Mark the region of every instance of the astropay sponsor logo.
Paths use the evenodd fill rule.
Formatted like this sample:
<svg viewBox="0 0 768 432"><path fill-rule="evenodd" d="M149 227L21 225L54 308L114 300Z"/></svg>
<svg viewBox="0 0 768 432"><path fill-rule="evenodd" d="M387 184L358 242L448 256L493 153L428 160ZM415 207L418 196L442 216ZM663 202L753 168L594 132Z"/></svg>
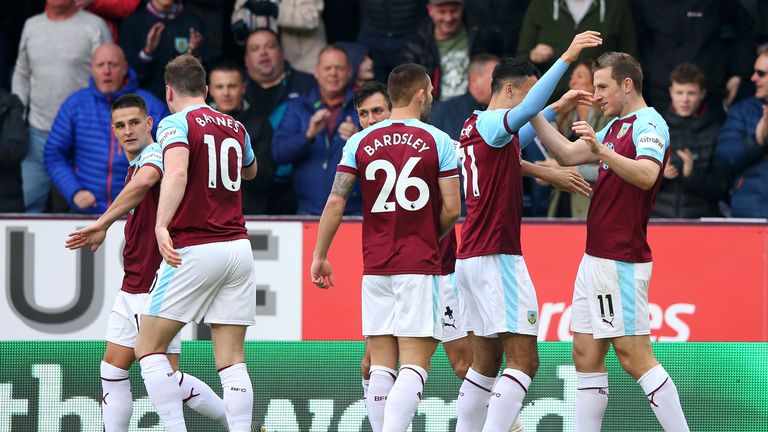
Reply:
<svg viewBox="0 0 768 432"><path fill-rule="evenodd" d="M688 303L675 303L663 308L659 304L649 303L651 337L651 341L688 341L691 334L691 329L688 321L695 313L697 305ZM541 305L538 340L561 341L573 341L573 335L570 329L572 312L571 307L564 302L546 302ZM661 329L666 334L661 336L656 335ZM674 334L669 335L670 331Z"/></svg>

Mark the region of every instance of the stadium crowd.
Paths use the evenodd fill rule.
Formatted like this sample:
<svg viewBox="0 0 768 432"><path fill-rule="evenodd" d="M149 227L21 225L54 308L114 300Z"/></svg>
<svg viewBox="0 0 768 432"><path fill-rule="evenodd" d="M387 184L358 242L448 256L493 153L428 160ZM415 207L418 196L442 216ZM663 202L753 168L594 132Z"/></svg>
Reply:
<svg viewBox="0 0 768 432"><path fill-rule="evenodd" d="M320 215L347 139L361 129L353 95L366 80L385 82L392 67L409 61L423 65L432 77L435 101L430 121L457 139L463 122L476 109L485 109L491 97L490 75L500 58L514 56L530 60L542 73L552 66L576 34L588 29L601 32L603 44L583 51L551 97L554 101L570 88L593 92L591 61L606 51L623 51L639 58L644 70L644 97L669 123L672 148L653 216L665 218L737 217L768 219L768 44L768 3L754 0L677 0L328 0L33 0L5 5L0 34L0 212L103 213L122 188L129 164L110 127L110 104L119 96L130 92L143 96L156 126L167 114L162 70L168 61L185 52L199 58L208 69L209 103L243 123L250 134L259 169L255 179L243 182L243 211L250 215ZM544 182L525 179L524 215L585 218L590 199L555 190ZM597 130L609 121L597 106L581 106L554 119L553 125L568 137L573 121L584 120ZM576 170L589 181L596 181L597 164L560 168L541 145L531 145L522 152L525 160L550 167ZM346 208L348 214L360 214L360 192L353 190Z"/></svg>

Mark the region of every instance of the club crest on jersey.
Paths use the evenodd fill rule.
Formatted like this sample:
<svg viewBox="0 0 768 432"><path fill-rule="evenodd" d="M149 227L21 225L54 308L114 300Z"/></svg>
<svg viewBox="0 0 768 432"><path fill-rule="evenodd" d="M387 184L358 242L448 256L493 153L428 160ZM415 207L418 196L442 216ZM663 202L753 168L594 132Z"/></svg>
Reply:
<svg viewBox="0 0 768 432"><path fill-rule="evenodd" d="M609 142L605 144L609 149L614 150L615 147L613 143L611 142ZM609 168L607 164L603 162L602 165L603 170L608 170Z"/></svg>
<svg viewBox="0 0 768 432"><path fill-rule="evenodd" d="M174 41L174 44L175 48L178 53L182 54L188 51L189 45L188 38L186 37L176 37Z"/></svg>
<svg viewBox="0 0 768 432"><path fill-rule="evenodd" d="M631 125L630 123L623 123L617 135L617 138L621 138L626 134L629 129Z"/></svg>
<svg viewBox="0 0 768 432"><path fill-rule="evenodd" d="M537 319L537 311L530 310L528 311L527 312L528 322L532 325L536 323Z"/></svg>

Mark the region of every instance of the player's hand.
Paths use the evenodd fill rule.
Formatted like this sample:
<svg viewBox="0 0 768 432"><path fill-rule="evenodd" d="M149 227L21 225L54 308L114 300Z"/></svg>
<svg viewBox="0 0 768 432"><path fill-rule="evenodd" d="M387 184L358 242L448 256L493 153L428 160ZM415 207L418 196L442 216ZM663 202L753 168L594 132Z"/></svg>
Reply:
<svg viewBox="0 0 768 432"><path fill-rule="evenodd" d="M733 76L728 79L726 86L726 96L725 101L727 106L731 106L738 92L738 90L741 84L741 78L738 76Z"/></svg>
<svg viewBox="0 0 768 432"><path fill-rule="evenodd" d="M330 117L331 113L328 109L322 108L315 112L310 119L308 128L305 136L309 139L314 139L326 126L326 120Z"/></svg>
<svg viewBox="0 0 768 432"><path fill-rule="evenodd" d="M530 51L529 57L532 63L543 63L549 60L553 57L554 53L553 49L550 45L539 43Z"/></svg>
<svg viewBox="0 0 768 432"><path fill-rule="evenodd" d="M334 285L334 280L332 268L327 259L313 259L311 267L311 272L312 282L317 286L324 289Z"/></svg>
<svg viewBox="0 0 768 432"><path fill-rule="evenodd" d="M568 64L575 62L577 60L583 49L594 47L598 46L602 44L602 40L600 37L600 33L595 31L586 31L575 36L569 48L562 54L561 58Z"/></svg>
<svg viewBox="0 0 768 432"><path fill-rule="evenodd" d="M663 176L665 179L672 180L678 177L679 176L679 172L676 167L672 164L668 162L664 169Z"/></svg>
<svg viewBox="0 0 768 432"><path fill-rule="evenodd" d="M155 227L155 231L159 249L164 261L173 267L177 267L182 264L180 254L174 249L172 240L167 228L161 227Z"/></svg>
<svg viewBox="0 0 768 432"><path fill-rule="evenodd" d="M589 197L592 191L590 184L576 170L563 168L558 169L552 169L552 173L549 179L549 183L554 187L559 190L573 194Z"/></svg>
<svg viewBox="0 0 768 432"><path fill-rule="evenodd" d="M567 113L580 106L585 106L592 107L594 102L592 93L581 90L569 90L557 101L550 105L556 114Z"/></svg>
<svg viewBox="0 0 768 432"><path fill-rule="evenodd" d="M83 247L87 245L91 245L91 251L96 251L105 239L108 227L104 227L101 223L97 222L68 234L69 238L65 242L65 247L71 250L75 250Z"/></svg>
<svg viewBox="0 0 768 432"><path fill-rule="evenodd" d="M537 165L549 168L555 170L571 170L576 171L576 169L572 167L564 167L558 164L555 159L548 158L548 159L533 162ZM541 178L535 177L534 179L536 183L544 186L548 186L551 184L546 180Z"/></svg>
<svg viewBox="0 0 768 432"><path fill-rule="evenodd" d="M204 39L203 35L198 31L190 26L190 33L187 53L193 56L198 57L200 53L199 54L199 49Z"/></svg>
<svg viewBox="0 0 768 432"><path fill-rule="evenodd" d="M685 149L676 151L677 155L679 156L683 163L682 172L683 177L688 177L692 174L692 170L694 165L694 159L693 154L690 149L686 148Z"/></svg>
<svg viewBox="0 0 768 432"><path fill-rule="evenodd" d="M352 119L351 116L347 116L344 122L339 125L338 132L341 138L346 141L353 135L359 131L359 129Z"/></svg>
<svg viewBox="0 0 768 432"><path fill-rule="evenodd" d="M579 135L582 140L586 142L589 147L590 151L594 154L600 156L601 152L604 150L605 146L598 142L595 132L589 123L585 121L577 121L573 123L572 131L578 135Z"/></svg>
<svg viewBox="0 0 768 432"><path fill-rule="evenodd" d="M156 50L159 45L161 38L163 32L165 28L165 24L161 22L156 22L150 29L147 35L145 46L143 50L147 54L152 55Z"/></svg>
<svg viewBox="0 0 768 432"><path fill-rule="evenodd" d="M85 190L80 190L74 195L73 200L74 204L81 209L97 207L96 199L92 192Z"/></svg>
<svg viewBox="0 0 768 432"><path fill-rule="evenodd" d="M768 136L768 106L764 105L762 108L762 115L757 125L755 135L756 141L760 146L764 145Z"/></svg>

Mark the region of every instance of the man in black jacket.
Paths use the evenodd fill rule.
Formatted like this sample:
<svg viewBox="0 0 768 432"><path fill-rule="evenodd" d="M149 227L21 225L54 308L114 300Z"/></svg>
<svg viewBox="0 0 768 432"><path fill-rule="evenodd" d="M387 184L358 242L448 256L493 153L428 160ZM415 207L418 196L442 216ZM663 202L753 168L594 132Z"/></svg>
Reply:
<svg viewBox="0 0 768 432"><path fill-rule="evenodd" d="M27 128L23 118L24 107L17 96L9 93L4 89L0 88L0 212L24 212L24 205L21 176L21 162L27 154L28 147L27 134Z"/></svg>
<svg viewBox="0 0 768 432"><path fill-rule="evenodd" d="M726 196L730 183L727 174L721 168L715 155L715 150L721 124L704 101L707 92L705 88L706 80L705 74L694 64L684 63L675 67L670 76L669 94L673 103L663 115L670 129L670 156L663 173L663 179L652 215L663 218L695 218L720 216L719 201Z"/></svg>
<svg viewBox="0 0 768 432"><path fill-rule="evenodd" d="M467 91L467 73L470 59L473 55L483 52L499 54L502 46L501 36L495 29L487 30L480 27L469 27L464 22L464 0L429 0L427 7L429 18L422 23L417 32L406 44L403 55L403 63L415 63L423 65L429 73L433 84L433 94L436 100L442 101L462 95Z"/></svg>

